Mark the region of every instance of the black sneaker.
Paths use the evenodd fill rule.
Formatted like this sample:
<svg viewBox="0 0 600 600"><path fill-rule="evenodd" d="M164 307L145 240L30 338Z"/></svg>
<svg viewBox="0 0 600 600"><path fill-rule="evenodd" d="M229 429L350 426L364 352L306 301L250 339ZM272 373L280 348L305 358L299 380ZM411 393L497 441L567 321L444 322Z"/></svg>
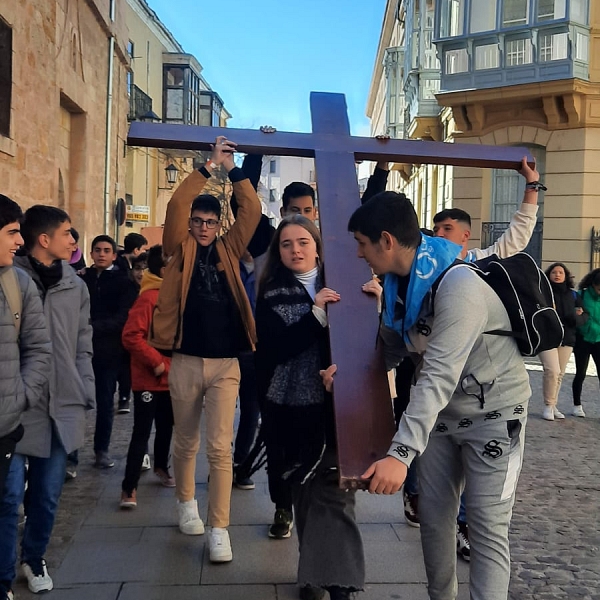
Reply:
<svg viewBox="0 0 600 600"><path fill-rule="evenodd" d="M94 464L95 467L99 469L106 469L114 467L114 460L105 452L100 452L96 454L96 458Z"/></svg>
<svg viewBox="0 0 600 600"><path fill-rule="evenodd" d="M418 494L409 494L405 492L403 493L404 507L404 514L406 521L408 525L416 528L420 528L420 520L418 508Z"/></svg>
<svg viewBox="0 0 600 600"><path fill-rule="evenodd" d="M121 398L118 403L117 414L126 414L130 413L130 402L128 398Z"/></svg>
<svg viewBox="0 0 600 600"><path fill-rule="evenodd" d="M293 516L292 512L285 509L277 509L274 516L274 522L269 528L268 537L275 539L285 539L290 537L293 526Z"/></svg>
<svg viewBox="0 0 600 600"><path fill-rule="evenodd" d="M233 483L235 487L241 490L251 490L255 489L255 484L253 480L249 477L238 476L234 471Z"/></svg>
<svg viewBox="0 0 600 600"><path fill-rule="evenodd" d="M468 526L466 522L461 522L457 522L456 539L457 554L461 557L468 562L470 561L470 545L468 531Z"/></svg>

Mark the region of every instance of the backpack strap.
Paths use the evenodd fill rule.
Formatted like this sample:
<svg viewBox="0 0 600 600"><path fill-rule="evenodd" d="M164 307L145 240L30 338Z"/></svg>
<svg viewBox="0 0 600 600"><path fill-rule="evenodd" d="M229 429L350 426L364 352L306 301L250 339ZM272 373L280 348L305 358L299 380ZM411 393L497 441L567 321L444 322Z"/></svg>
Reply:
<svg viewBox="0 0 600 600"><path fill-rule="evenodd" d="M433 312L433 306L436 294L440 284L445 276L450 270L459 265L465 265L469 266L470 263L465 262L461 259L457 258L440 274L433 284L431 288L431 307Z"/></svg>
<svg viewBox="0 0 600 600"><path fill-rule="evenodd" d="M14 268L8 268L0 274L0 284L9 306L17 333L18 336L20 332L22 305L22 300L21 291L16 272Z"/></svg>

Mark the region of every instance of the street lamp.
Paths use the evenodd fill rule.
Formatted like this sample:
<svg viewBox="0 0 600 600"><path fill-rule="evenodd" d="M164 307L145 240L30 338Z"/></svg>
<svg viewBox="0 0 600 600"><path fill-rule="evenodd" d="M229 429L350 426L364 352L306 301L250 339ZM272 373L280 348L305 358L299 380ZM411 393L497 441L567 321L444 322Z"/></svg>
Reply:
<svg viewBox="0 0 600 600"><path fill-rule="evenodd" d="M171 163L165 169L166 176L168 184L172 186L176 183L178 177L179 169L175 165Z"/></svg>

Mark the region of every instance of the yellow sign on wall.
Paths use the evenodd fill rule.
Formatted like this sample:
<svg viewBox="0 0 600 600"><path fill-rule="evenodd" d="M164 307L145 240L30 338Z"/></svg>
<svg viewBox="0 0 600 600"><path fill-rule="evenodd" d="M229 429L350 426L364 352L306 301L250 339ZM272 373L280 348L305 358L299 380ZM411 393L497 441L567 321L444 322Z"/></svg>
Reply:
<svg viewBox="0 0 600 600"><path fill-rule="evenodd" d="M145 222L149 222L150 218L150 207L143 205L128 205L126 208L126 220L129 221Z"/></svg>

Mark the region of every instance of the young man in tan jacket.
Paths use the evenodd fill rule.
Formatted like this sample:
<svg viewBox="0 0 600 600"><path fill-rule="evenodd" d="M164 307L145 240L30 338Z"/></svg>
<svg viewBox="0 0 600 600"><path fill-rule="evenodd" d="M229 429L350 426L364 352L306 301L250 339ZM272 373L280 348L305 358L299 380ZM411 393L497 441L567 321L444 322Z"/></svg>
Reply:
<svg viewBox="0 0 600 600"><path fill-rule="evenodd" d="M210 559L214 562L232 561L232 553L228 532L232 478L232 446L234 417L240 374L237 356L241 351L255 349L255 327L249 302L240 277L239 262L259 222L262 208L256 192L241 170L234 165L233 154L236 144L221 136L216 139L211 158L204 167L190 174L181 184L168 204L163 236L163 250L169 259L155 312L149 342L160 351L173 352L169 382L174 414L174 465L180 531L189 535L204 534L204 524L200 518L194 494L196 457L200 443L200 420L204 402L206 413L207 456L209 463L209 520L212 527L209 539ZM202 192L212 170L220 165L226 169L239 203L237 219L226 233L219 237L221 210L218 199Z"/></svg>

